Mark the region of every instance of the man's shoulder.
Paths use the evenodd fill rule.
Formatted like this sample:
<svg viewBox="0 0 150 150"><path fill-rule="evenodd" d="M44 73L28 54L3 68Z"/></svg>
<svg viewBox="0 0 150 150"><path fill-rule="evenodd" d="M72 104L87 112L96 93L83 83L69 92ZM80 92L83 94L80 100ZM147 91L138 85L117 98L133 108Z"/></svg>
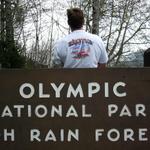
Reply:
<svg viewBox="0 0 150 150"><path fill-rule="evenodd" d="M64 37L56 41L56 45L64 44L68 42L67 41L66 37Z"/></svg>
<svg viewBox="0 0 150 150"><path fill-rule="evenodd" d="M85 31L83 31L79 33L73 32L65 36L57 41L57 44L63 44L61 43L65 44L66 43L67 44L70 40L71 39L75 39L73 38L80 37L81 36L82 38L81 34L84 36L82 37L86 37L91 40L97 42L95 41L100 42L101 41L101 37L95 34L90 33ZM79 34L81 35L78 35Z"/></svg>
<svg viewBox="0 0 150 150"><path fill-rule="evenodd" d="M100 40L102 38L100 36L92 33L86 32L85 32L87 35L87 37L90 37L94 39L95 40Z"/></svg>

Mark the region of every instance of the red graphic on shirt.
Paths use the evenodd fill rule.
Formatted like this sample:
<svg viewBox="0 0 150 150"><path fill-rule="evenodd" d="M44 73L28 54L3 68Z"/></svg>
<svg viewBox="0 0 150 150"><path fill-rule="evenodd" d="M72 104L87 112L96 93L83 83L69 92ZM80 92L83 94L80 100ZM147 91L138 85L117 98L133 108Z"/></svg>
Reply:
<svg viewBox="0 0 150 150"><path fill-rule="evenodd" d="M78 59L83 58L89 56L88 51L83 51L79 52L72 53L76 55L72 58Z"/></svg>
<svg viewBox="0 0 150 150"><path fill-rule="evenodd" d="M84 58L89 56L90 50L90 45L92 45L92 41L87 39L75 39L77 40L73 40L70 42L69 43L70 49L71 47L73 57L71 58L78 59Z"/></svg>

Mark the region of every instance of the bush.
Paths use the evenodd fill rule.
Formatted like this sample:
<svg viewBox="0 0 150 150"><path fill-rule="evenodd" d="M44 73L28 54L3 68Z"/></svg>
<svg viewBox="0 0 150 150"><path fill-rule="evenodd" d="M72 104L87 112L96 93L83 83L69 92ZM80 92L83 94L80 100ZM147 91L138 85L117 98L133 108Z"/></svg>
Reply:
<svg viewBox="0 0 150 150"><path fill-rule="evenodd" d="M21 49L13 44L14 45L6 44L5 42L1 42L0 40L0 63L2 68L23 68L25 64L25 57L20 54Z"/></svg>

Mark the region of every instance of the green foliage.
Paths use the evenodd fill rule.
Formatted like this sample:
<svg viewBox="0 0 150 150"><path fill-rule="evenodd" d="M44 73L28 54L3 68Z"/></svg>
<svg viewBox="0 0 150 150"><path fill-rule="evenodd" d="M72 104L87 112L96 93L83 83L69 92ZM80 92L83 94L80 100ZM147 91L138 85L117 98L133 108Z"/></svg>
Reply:
<svg viewBox="0 0 150 150"><path fill-rule="evenodd" d="M26 62L25 69L37 69L48 68L48 66L46 65L44 65L32 60L33 59L26 58Z"/></svg>
<svg viewBox="0 0 150 150"><path fill-rule="evenodd" d="M25 64L25 57L20 55L20 50L18 46L17 48L17 46L13 44L11 45L5 42L0 41L0 63L3 69L4 68L23 68Z"/></svg>

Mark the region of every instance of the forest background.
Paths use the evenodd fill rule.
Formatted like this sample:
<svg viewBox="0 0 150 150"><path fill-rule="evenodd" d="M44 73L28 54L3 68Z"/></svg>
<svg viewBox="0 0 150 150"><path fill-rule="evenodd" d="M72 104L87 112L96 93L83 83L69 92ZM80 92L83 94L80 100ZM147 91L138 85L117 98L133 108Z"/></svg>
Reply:
<svg viewBox="0 0 150 150"><path fill-rule="evenodd" d="M101 36L105 44L109 57L108 66L118 67L133 67L131 66L142 67L142 62L143 54L146 49L150 47L150 0L1 0L0 5L0 68L50 68L52 67L51 63L54 44L59 39L71 32L67 24L66 9L73 7L80 7L84 11L85 15L85 22L84 29L89 32Z"/></svg>

